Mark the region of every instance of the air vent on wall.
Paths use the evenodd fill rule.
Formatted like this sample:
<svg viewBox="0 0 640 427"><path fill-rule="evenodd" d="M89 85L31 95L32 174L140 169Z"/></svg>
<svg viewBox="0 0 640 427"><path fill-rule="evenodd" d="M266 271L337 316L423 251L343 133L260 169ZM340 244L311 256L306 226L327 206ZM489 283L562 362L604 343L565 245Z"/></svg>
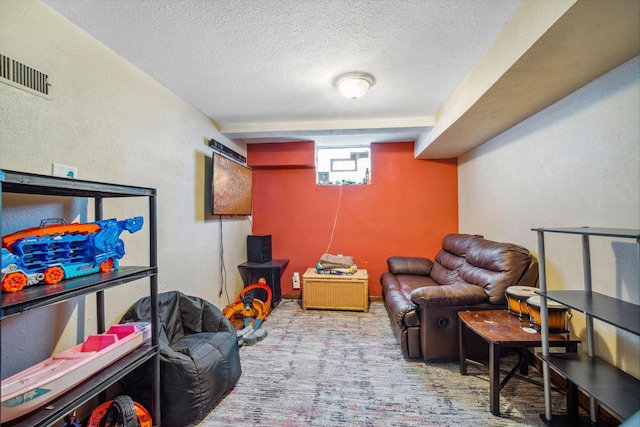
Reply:
<svg viewBox="0 0 640 427"><path fill-rule="evenodd" d="M50 99L48 74L38 70L0 52L0 82L5 83L28 92L49 99Z"/></svg>

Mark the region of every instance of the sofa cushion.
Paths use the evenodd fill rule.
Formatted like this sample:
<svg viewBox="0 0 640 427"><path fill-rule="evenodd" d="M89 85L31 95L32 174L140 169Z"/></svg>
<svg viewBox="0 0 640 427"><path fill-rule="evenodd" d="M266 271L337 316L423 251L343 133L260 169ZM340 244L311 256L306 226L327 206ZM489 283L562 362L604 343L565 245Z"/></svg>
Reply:
<svg viewBox="0 0 640 427"><path fill-rule="evenodd" d="M423 288L428 287L436 287L440 285L434 281L429 277L413 275L398 275L396 276L398 283L398 289L404 294L406 299L409 301L409 297L414 290Z"/></svg>
<svg viewBox="0 0 640 427"><path fill-rule="evenodd" d="M428 276L434 263L430 260L422 257L409 257L393 256L388 258L387 263L389 272L396 274L406 274Z"/></svg>
<svg viewBox="0 0 640 427"><path fill-rule="evenodd" d="M438 284L443 285L454 283L458 277L458 271L464 263L464 258L472 241L480 236L463 234L448 234L443 240L442 249L437 253L429 276Z"/></svg>
<svg viewBox="0 0 640 427"><path fill-rule="evenodd" d="M436 261L431 271L430 277L436 282L441 285L446 285L455 282L458 276L458 271L464 263L464 258L458 257L441 249L436 256Z"/></svg>
<svg viewBox="0 0 640 427"><path fill-rule="evenodd" d="M470 305L474 305L482 303L487 300L487 295L483 288L459 280L452 284L437 286L421 288L414 290L411 294L411 299L415 304L427 306L447 306Z"/></svg>
<svg viewBox="0 0 640 427"><path fill-rule="evenodd" d="M486 293L491 304L502 304L505 300L504 294L508 286L516 284L532 261L532 257L527 249L511 243L502 243L481 239L477 239L471 243L463 265L458 272L459 277L467 283L481 287Z"/></svg>
<svg viewBox="0 0 640 427"><path fill-rule="evenodd" d="M464 258L472 241L476 240L484 236L479 235L461 234L447 234L443 239L442 245L442 249L450 253L460 257Z"/></svg>

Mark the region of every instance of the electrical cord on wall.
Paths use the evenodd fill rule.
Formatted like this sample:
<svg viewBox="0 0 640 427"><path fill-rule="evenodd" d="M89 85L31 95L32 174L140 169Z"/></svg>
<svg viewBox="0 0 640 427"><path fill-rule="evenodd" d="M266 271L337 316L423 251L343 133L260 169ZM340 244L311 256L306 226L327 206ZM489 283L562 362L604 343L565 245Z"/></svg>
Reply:
<svg viewBox="0 0 640 427"><path fill-rule="evenodd" d="M329 250L332 243L336 226L341 202L341 200L343 185L341 184L340 186L339 197L334 220L333 227L331 233L330 240L327 249L324 253L329 253Z"/></svg>
<svg viewBox="0 0 640 427"><path fill-rule="evenodd" d="M226 277L226 267L224 259L223 231L223 226L222 215L219 216L220 238L219 248L220 260L220 280L221 284L218 295L221 299L224 290L227 300L227 304L231 303L228 291ZM250 222L251 233L253 229L253 226L250 215L245 218Z"/></svg>
<svg viewBox="0 0 640 427"><path fill-rule="evenodd" d="M224 260L224 256L223 233L223 227L222 216L219 216L220 232L220 245L219 249L220 259L220 279L221 283L219 293L219 298L221 298L224 290L227 297L227 303L230 303L230 301L226 284L226 268Z"/></svg>

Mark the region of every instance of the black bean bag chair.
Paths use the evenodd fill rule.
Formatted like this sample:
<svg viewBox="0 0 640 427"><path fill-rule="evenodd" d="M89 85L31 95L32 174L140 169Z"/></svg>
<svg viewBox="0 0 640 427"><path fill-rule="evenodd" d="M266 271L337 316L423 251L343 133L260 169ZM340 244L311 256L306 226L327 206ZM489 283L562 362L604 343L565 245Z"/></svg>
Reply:
<svg viewBox="0 0 640 427"><path fill-rule="evenodd" d="M228 391L234 387L241 375L241 367L236 333L230 322L216 306L201 298L185 295L177 290L158 294L160 326L159 344L161 379L161 423L163 427L181 427L193 424L203 419ZM147 408L151 409L151 364L146 364L126 377L122 384L127 394ZM150 320L150 297L145 297L136 302L123 316L120 323ZM154 426L158 422L153 420Z"/></svg>

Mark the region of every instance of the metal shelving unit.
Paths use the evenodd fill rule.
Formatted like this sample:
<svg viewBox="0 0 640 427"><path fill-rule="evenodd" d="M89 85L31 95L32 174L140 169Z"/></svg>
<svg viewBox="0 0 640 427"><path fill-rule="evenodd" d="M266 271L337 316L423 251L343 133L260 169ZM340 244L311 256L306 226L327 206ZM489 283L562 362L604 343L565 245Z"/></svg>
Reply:
<svg viewBox="0 0 640 427"><path fill-rule="evenodd" d="M533 228L537 233L540 275L541 315L543 372L545 389L545 420L549 425L552 419L551 408L551 388L549 367L553 368L590 395L590 421L593 425L597 424L597 414L598 402L622 418L627 419L640 410L640 381L595 355L593 319L597 319L636 335L640 335L640 306L592 291L590 248L590 236L609 237L635 239L638 263L640 267L640 229L624 229L575 227L573 228ZM558 291L547 290L544 233L556 233L580 235L582 240L584 290ZM584 313L586 321L587 345L587 354L549 354L547 298Z"/></svg>
<svg viewBox="0 0 640 427"><path fill-rule="evenodd" d="M2 294L0 309L0 320L26 312L84 295L95 293L97 304L97 333L105 332L104 290L149 277L152 308L152 342L147 343L105 369L100 371L70 391L50 403L47 407L5 424L7 427L22 426L26 427L47 426L63 417L85 402L96 396L146 362L152 362L154 373L151 414L154 426L160 426L160 363L158 347L159 325L157 306L158 287L157 280L157 234L156 189L53 177L5 170L0 170L0 236L3 235L2 224L2 193L10 193L73 197L82 197L94 199L95 220L102 219L104 199L123 197L147 197L149 204L148 220L150 229L149 246L150 258L148 266L136 267L122 267L115 271L90 275L63 281L54 285L40 286L29 286L15 293Z"/></svg>

